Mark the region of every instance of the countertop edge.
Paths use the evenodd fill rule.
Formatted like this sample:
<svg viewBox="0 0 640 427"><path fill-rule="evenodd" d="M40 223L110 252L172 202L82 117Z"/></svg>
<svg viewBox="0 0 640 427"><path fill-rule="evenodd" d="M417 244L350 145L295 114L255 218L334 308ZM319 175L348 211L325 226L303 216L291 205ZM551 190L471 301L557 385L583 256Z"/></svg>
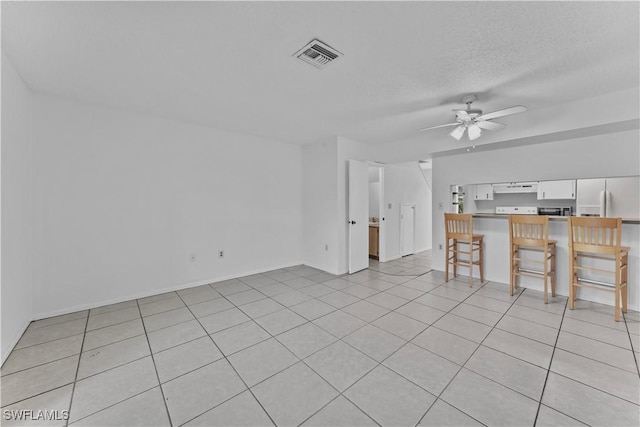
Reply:
<svg viewBox="0 0 640 427"><path fill-rule="evenodd" d="M472 214L474 218L491 218L508 219L509 215L507 214L482 213L481 213L475 213L477 214ZM640 224L640 218L623 218L622 220L623 224ZM559 221L564 222L567 220L567 216L549 216L549 221Z"/></svg>

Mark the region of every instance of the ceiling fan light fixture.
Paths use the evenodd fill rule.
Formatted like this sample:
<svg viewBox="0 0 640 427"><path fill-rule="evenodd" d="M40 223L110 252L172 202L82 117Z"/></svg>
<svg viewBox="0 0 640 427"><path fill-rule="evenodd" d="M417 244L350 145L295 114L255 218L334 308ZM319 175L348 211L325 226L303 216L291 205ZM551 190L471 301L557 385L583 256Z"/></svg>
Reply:
<svg viewBox="0 0 640 427"><path fill-rule="evenodd" d="M481 136L482 131L480 127L474 124L475 125L470 125L468 128L468 136L469 140L474 140Z"/></svg>
<svg viewBox="0 0 640 427"><path fill-rule="evenodd" d="M464 125L460 125L451 132L450 135L451 136L457 140L460 140L464 133L465 129L466 129Z"/></svg>
<svg viewBox="0 0 640 427"><path fill-rule="evenodd" d="M471 104L478 98L472 94L464 97L463 102L467 105L467 109L456 109L452 110L456 115L455 122L419 129L419 131L424 131L444 127L453 126L457 126L449 135L459 141L463 137L466 128L468 131L468 139L472 141L480 137L483 129L491 131L499 131L505 128L506 124L490 121L493 119L523 112L527 110L525 106L519 105L485 114L479 109L472 109Z"/></svg>

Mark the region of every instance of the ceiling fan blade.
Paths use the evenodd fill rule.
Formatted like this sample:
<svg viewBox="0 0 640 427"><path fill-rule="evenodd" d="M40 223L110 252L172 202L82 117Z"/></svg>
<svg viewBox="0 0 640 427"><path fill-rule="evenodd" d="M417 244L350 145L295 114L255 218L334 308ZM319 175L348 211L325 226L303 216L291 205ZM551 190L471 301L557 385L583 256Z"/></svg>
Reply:
<svg viewBox="0 0 640 427"><path fill-rule="evenodd" d="M493 131L498 131L503 129L507 126L504 124L490 121L480 120L475 123L479 128L488 130Z"/></svg>
<svg viewBox="0 0 640 427"><path fill-rule="evenodd" d="M457 140L460 140L463 135L466 128L462 125L460 125L450 133L450 137L451 136Z"/></svg>
<svg viewBox="0 0 640 427"><path fill-rule="evenodd" d="M509 115L520 113L526 111L527 109L526 107L520 105L516 106L481 115L476 119L484 120L488 120Z"/></svg>
<svg viewBox="0 0 640 427"><path fill-rule="evenodd" d="M454 123L452 123L435 126L420 129L417 131L424 131L439 128L453 126L459 125L458 121Z"/></svg>
<svg viewBox="0 0 640 427"><path fill-rule="evenodd" d="M459 120L466 121L471 120L471 118L467 112L466 110L455 110L451 110L455 112Z"/></svg>
<svg viewBox="0 0 640 427"><path fill-rule="evenodd" d="M468 127L468 136L469 140L474 140L481 136L481 129L477 124L476 126L475 124Z"/></svg>

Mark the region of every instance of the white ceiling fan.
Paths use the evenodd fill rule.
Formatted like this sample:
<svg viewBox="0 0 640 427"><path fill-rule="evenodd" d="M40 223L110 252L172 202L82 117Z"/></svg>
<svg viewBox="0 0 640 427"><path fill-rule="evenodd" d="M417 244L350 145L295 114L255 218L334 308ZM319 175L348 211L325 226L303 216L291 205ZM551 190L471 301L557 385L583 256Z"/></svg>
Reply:
<svg viewBox="0 0 640 427"><path fill-rule="evenodd" d="M483 129L494 131L502 130L507 125L491 121L493 119L526 111L526 107L519 105L485 114L479 109L472 109L471 104L477 99L476 95L468 95L463 98L463 101L467 106L466 110L462 109L457 109L451 110L456 113L456 122L452 123L420 129L419 131L424 131L443 127L454 126L458 126L449 134L457 140L460 140L464 134L467 129L469 140L476 140L481 134Z"/></svg>

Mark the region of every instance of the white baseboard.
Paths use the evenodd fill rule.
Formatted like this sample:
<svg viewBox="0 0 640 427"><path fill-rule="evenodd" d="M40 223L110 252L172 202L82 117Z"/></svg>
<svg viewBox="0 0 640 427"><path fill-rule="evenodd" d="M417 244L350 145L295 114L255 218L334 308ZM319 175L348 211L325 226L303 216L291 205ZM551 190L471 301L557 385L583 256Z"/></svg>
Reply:
<svg viewBox="0 0 640 427"><path fill-rule="evenodd" d="M330 274L337 275L346 274L344 273L339 273L335 271L328 270L325 268L311 262L303 262L303 264L309 267L317 269Z"/></svg>
<svg viewBox="0 0 640 427"><path fill-rule="evenodd" d="M399 259L400 259L404 256L397 254L399 255L394 255L383 259L379 259L380 262L386 262L393 261ZM413 254L417 254L431 249L431 247L427 247L423 248L415 249Z"/></svg>
<svg viewBox="0 0 640 427"><path fill-rule="evenodd" d="M6 353L2 352L0 366L2 366L17 344L18 342L24 334L29 326L31 322L32 321L27 321L22 328L21 328L19 333L14 336L9 347L8 346L8 351Z"/></svg>
<svg viewBox="0 0 640 427"><path fill-rule="evenodd" d="M274 270L296 266L302 264L300 263L286 264L259 269L247 271L237 274L233 274L176 285L132 294L125 296L102 301L84 304L80 304L69 308L44 312L34 315L33 320L39 320L47 318L71 313L99 307L146 297L185 289L213 283L266 272Z"/></svg>

